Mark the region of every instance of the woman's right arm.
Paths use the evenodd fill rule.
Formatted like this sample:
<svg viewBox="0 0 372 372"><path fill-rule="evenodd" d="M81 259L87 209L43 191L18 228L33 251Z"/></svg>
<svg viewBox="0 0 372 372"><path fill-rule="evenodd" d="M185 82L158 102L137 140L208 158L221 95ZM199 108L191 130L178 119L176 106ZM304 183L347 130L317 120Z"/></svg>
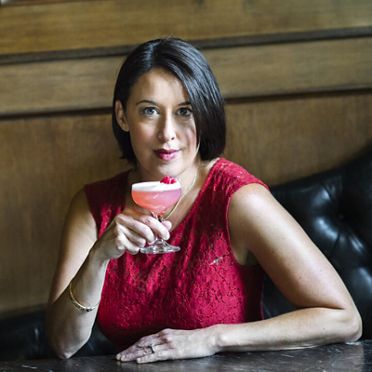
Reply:
<svg viewBox="0 0 372 372"><path fill-rule="evenodd" d="M73 198L68 212L63 231L58 261L49 297L47 313L47 332L50 344L58 356L62 358L68 358L78 351L88 340L97 314L97 309L87 312L80 309L71 301L69 290L70 282L73 295L78 302L87 307L93 307L99 303L107 266L110 259L119 257L126 251L131 254L137 254L140 248L155 239L155 235L159 235L165 238L169 237L169 226L160 223L150 216L132 217L128 215L121 214L115 217L101 238L97 240L97 228L86 199L85 193L81 191Z"/></svg>
<svg viewBox="0 0 372 372"><path fill-rule="evenodd" d="M72 287L75 298L82 304L86 306L92 306L99 302L107 261L100 259L92 248L95 242L97 233L94 220L89 210L84 193L80 191L72 201L65 221L58 261L50 292L47 313L47 332L50 344L59 357L67 358L74 354L89 338L95 320L97 309L90 312L83 312L75 307L69 297L69 284L74 278Z"/></svg>

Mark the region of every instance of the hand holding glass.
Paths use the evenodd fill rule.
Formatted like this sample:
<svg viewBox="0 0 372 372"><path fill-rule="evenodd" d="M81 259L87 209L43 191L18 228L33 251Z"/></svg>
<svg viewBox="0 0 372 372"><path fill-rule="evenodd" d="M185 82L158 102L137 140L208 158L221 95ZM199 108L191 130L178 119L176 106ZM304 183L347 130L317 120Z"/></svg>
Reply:
<svg viewBox="0 0 372 372"><path fill-rule="evenodd" d="M170 184L163 183L159 181L155 181L151 182L142 182L133 184L131 193L134 202L141 207L150 211L152 215L161 222L166 211L177 203L181 196L181 186L178 181L174 183ZM140 252L148 254L150 253L155 254L172 252L176 252L180 250L180 247L172 245L163 240L164 239L157 238L154 243L140 249Z"/></svg>

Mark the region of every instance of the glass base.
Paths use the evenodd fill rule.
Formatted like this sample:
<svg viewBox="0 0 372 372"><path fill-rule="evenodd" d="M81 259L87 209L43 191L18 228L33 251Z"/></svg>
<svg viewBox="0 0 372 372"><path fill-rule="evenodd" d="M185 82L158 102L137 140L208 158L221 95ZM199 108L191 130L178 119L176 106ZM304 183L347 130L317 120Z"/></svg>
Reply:
<svg viewBox="0 0 372 372"><path fill-rule="evenodd" d="M144 247L140 249L140 252L146 254L160 254L167 253L176 252L180 251L180 247L172 245L161 239L158 239L151 245Z"/></svg>

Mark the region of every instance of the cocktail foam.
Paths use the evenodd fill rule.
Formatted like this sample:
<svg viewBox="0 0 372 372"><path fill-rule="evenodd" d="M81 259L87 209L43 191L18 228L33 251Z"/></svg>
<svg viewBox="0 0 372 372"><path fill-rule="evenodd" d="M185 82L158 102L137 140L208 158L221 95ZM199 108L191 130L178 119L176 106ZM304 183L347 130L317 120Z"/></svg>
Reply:
<svg viewBox="0 0 372 372"><path fill-rule="evenodd" d="M165 191L176 190L181 188L181 184L177 181L175 183L169 184L163 183L159 181L151 181L149 182L144 182L136 183L132 185L132 190L136 191L151 192L158 192Z"/></svg>

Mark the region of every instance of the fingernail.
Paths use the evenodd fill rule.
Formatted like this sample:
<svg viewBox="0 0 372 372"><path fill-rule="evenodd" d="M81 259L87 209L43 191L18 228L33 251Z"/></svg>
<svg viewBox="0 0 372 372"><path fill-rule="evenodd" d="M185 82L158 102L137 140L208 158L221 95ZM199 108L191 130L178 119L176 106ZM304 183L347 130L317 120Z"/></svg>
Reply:
<svg viewBox="0 0 372 372"><path fill-rule="evenodd" d="M116 356L116 360L122 362L128 361L127 360L127 359L124 355L120 355L120 354Z"/></svg>

